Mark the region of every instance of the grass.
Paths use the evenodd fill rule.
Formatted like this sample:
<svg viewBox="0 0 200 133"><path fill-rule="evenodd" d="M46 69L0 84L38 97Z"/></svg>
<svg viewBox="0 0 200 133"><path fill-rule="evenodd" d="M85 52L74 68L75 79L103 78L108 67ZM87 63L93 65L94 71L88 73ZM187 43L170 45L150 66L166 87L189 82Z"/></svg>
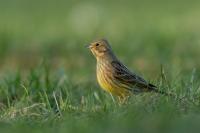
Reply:
<svg viewBox="0 0 200 133"><path fill-rule="evenodd" d="M99 133L106 132L110 133L127 132L172 132L170 133L199 131L200 113L200 64L199 60L200 52L199 37L200 29L199 25L200 21L199 16L199 1L186 1L182 0L166 1L147 1L127 0L123 2L118 1L63 1L61 0L56 2L51 0L33 1L17 0L19 1L0 1L0 115L0 131L5 133L14 132L18 133L25 132L43 133L48 132L95 132ZM92 40L102 37L106 37L110 42L116 54L128 67L141 75L150 82L158 86L160 90L173 93L177 97L169 97L151 93L146 93L132 96L125 105L120 105L115 101L97 85L95 75L95 60L87 49L83 46Z"/></svg>
<svg viewBox="0 0 200 133"><path fill-rule="evenodd" d="M12 131L23 132L28 131L31 127L31 132L67 132L120 132L124 131L127 132L133 130L139 132L181 132L184 126L188 131L194 128L198 128L197 123L199 120L200 90L199 85L196 80L195 70L188 79L183 81L181 77L174 79L169 80L163 72L163 76L155 82L159 87L161 89L176 94L176 98L164 96L157 94L149 93L133 96L125 105L120 105L116 102L113 102L110 96L99 89L95 84L88 81L81 84L75 84L67 78L66 73L51 72L45 64L43 64L31 71L25 77L18 72L14 74L8 75L2 79L0 85L1 93L1 112L0 116L1 120L1 131L6 132L14 132Z"/></svg>

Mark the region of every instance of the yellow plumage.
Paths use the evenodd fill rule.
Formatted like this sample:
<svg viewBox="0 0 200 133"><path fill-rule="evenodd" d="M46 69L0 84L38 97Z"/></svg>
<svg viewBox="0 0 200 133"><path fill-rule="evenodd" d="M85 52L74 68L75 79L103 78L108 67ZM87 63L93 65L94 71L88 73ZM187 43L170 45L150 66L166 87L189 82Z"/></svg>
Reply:
<svg viewBox="0 0 200 133"><path fill-rule="evenodd" d="M110 93L118 96L122 98L123 98L129 95L129 93L122 85L122 83L120 86L120 83L116 81L115 80L112 75L111 70L109 71L105 69L107 68L99 67L97 65L97 78L98 82L101 87L101 88ZM99 65L103 65L101 64L96 64Z"/></svg>

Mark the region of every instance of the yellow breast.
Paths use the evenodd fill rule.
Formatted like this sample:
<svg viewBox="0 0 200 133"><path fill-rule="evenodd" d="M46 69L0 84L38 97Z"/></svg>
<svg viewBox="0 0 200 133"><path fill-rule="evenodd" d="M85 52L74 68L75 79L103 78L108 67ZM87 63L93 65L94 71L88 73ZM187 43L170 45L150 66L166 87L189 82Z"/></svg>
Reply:
<svg viewBox="0 0 200 133"><path fill-rule="evenodd" d="M128 90L121 86L120 83L118 83L114 81L112 81L114 80L109 78L111 77L105 74L108 74L103 72L103 71L98 70L97 73L97 78L98 82L101 87L101 88L110 93L118 96L122 97L126 96L130 94L130 92L128 92Z"/></svg>
<svg viewBox="0 0 200 133"><path fill-rule="evenodd" d="M106 76L102 74L104 73L98 72L97 73L97 78L98 82L102 89L103 89L108 92L112 92L113 87L110 85L105 77Z"/></svg>

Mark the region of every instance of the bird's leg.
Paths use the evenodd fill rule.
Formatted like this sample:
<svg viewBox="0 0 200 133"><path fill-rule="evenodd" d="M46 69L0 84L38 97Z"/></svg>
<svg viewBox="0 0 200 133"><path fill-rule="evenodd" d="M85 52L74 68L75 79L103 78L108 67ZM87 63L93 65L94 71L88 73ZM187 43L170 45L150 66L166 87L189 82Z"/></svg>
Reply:
<svg viewBox="0 0 200 133"><path fill-rule="evenodd" d="M115 100L112 94L113 93L109 93L113 101L114 104L115 102Z"/></svg>

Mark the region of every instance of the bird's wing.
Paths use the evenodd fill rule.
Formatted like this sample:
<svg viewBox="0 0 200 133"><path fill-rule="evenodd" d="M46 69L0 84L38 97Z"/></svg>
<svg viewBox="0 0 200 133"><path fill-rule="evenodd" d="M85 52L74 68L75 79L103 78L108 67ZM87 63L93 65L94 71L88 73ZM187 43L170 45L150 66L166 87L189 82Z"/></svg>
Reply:
<svg viewBox="0 0 200 133"><path fill-rule="evenodd" d="M126 86L131 86L132 88L132 89L136 88L139 89L137 88L141 89L138 91L142 91L144 88L145 90L149 88L149 84L141 77L129 71L128 68L118 61L112 61L112 64L111 62L113 69L114 67L114 75L113 75L117 80L123 84L128 85Z"/></svg>

